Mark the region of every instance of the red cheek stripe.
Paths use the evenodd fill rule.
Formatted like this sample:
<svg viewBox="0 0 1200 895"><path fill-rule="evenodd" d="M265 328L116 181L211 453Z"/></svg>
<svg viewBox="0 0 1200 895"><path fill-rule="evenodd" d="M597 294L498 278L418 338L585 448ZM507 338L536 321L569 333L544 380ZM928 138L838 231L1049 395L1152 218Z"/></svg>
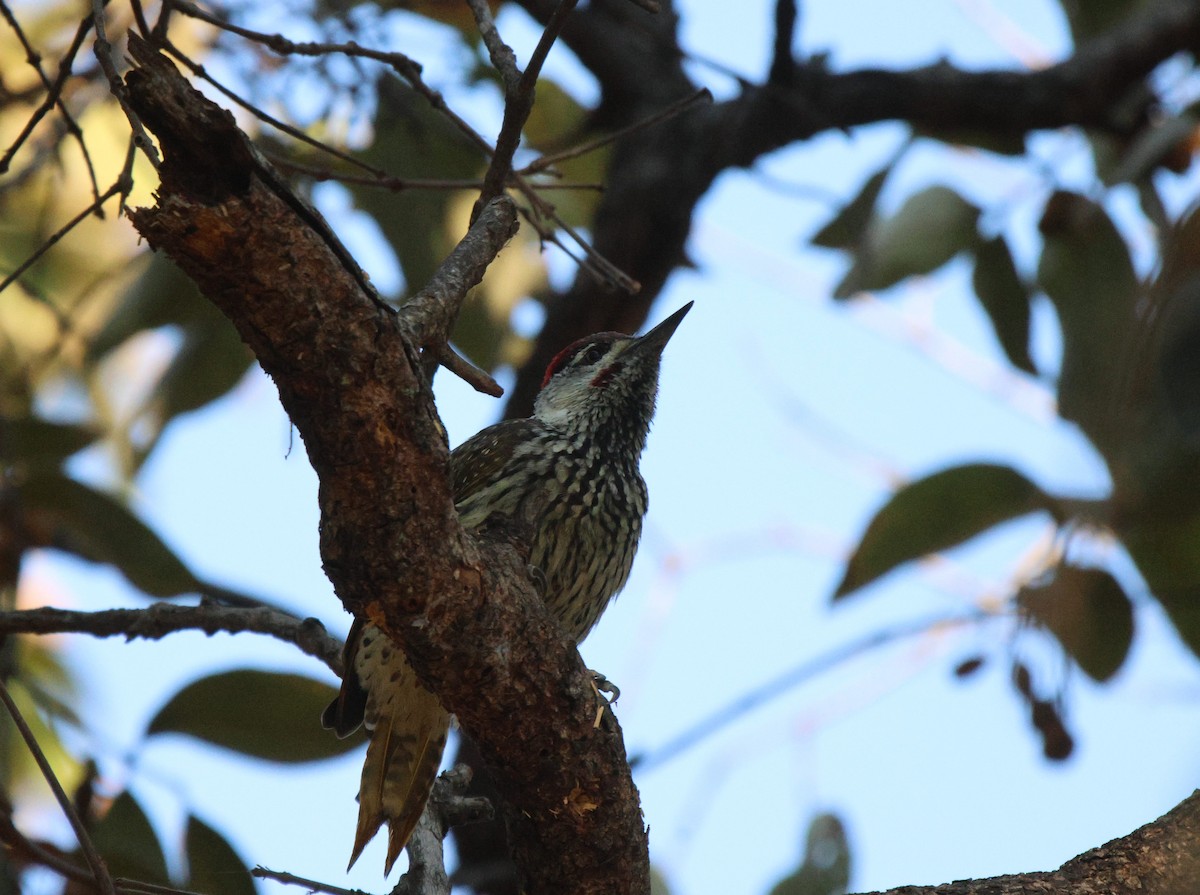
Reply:
<svg viewBox="0 0 1200 895"><path fill-rule="evenodd" d="M590 386L601 388L606 387L609 382L615 375L619 369L619 365L615 364L600 371L590 382Z"/></svg>

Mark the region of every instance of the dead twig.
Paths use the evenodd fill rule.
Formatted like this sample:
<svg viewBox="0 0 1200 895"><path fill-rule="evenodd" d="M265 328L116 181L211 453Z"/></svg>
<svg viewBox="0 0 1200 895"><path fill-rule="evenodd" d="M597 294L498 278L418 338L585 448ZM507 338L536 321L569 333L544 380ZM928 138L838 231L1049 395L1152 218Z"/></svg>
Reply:
<svg viewBox="0 0 1200 895"><path fill-rule="evenodd" d="M5 683L0 680L0 698L30 751L61 809L71 826L92 876L102 895L117 895L113 881L103 860L96 850L84 824L72 802L63 789L34 735L15 703Z"/></svg>

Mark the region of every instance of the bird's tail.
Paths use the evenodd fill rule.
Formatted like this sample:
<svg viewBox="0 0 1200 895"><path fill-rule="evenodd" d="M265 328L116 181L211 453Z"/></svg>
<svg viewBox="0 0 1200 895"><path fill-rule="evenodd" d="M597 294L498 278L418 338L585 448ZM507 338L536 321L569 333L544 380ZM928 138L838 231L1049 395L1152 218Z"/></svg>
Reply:
<svg viewBox="0 0 1200 895"><path fill-rule="evenodd" d="M349 868L386 821L389 831L385 873L389 872L412 833L428 799L439 768L451 720L436 697L419 683L403 654L375 625L362 625L353 652L353 667L364 695L363 722L370 736L359 791L359 818Z"/></svg>

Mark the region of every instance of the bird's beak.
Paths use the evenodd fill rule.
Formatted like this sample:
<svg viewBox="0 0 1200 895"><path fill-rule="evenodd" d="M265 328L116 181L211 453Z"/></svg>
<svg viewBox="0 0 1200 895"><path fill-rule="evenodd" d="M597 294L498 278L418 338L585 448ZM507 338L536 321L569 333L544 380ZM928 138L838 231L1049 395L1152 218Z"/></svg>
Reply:
<svg viewBox="0 0 1200 895"><path fill-rule="evenodd" d="M636 339L629 349L641 354L660 354L682 320L691 308L694 302L688 302L644 335Z"/></svg>

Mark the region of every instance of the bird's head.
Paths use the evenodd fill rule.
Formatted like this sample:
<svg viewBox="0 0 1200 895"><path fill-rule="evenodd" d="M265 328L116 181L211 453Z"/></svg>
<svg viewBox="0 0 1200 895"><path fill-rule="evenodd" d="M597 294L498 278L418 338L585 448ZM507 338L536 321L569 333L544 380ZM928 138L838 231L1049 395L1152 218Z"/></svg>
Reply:
<svg viewBox="0 0 1200 895"><path fill-rule="evenodd" d="M561 351L550 363L535 403L534 417L560 429L604 431L615 437L633 437L640 444L644 442L654 410L662 350L692 305L690 301L643 336L638 337L612 332L598 333L576 341Z"/></svg>

